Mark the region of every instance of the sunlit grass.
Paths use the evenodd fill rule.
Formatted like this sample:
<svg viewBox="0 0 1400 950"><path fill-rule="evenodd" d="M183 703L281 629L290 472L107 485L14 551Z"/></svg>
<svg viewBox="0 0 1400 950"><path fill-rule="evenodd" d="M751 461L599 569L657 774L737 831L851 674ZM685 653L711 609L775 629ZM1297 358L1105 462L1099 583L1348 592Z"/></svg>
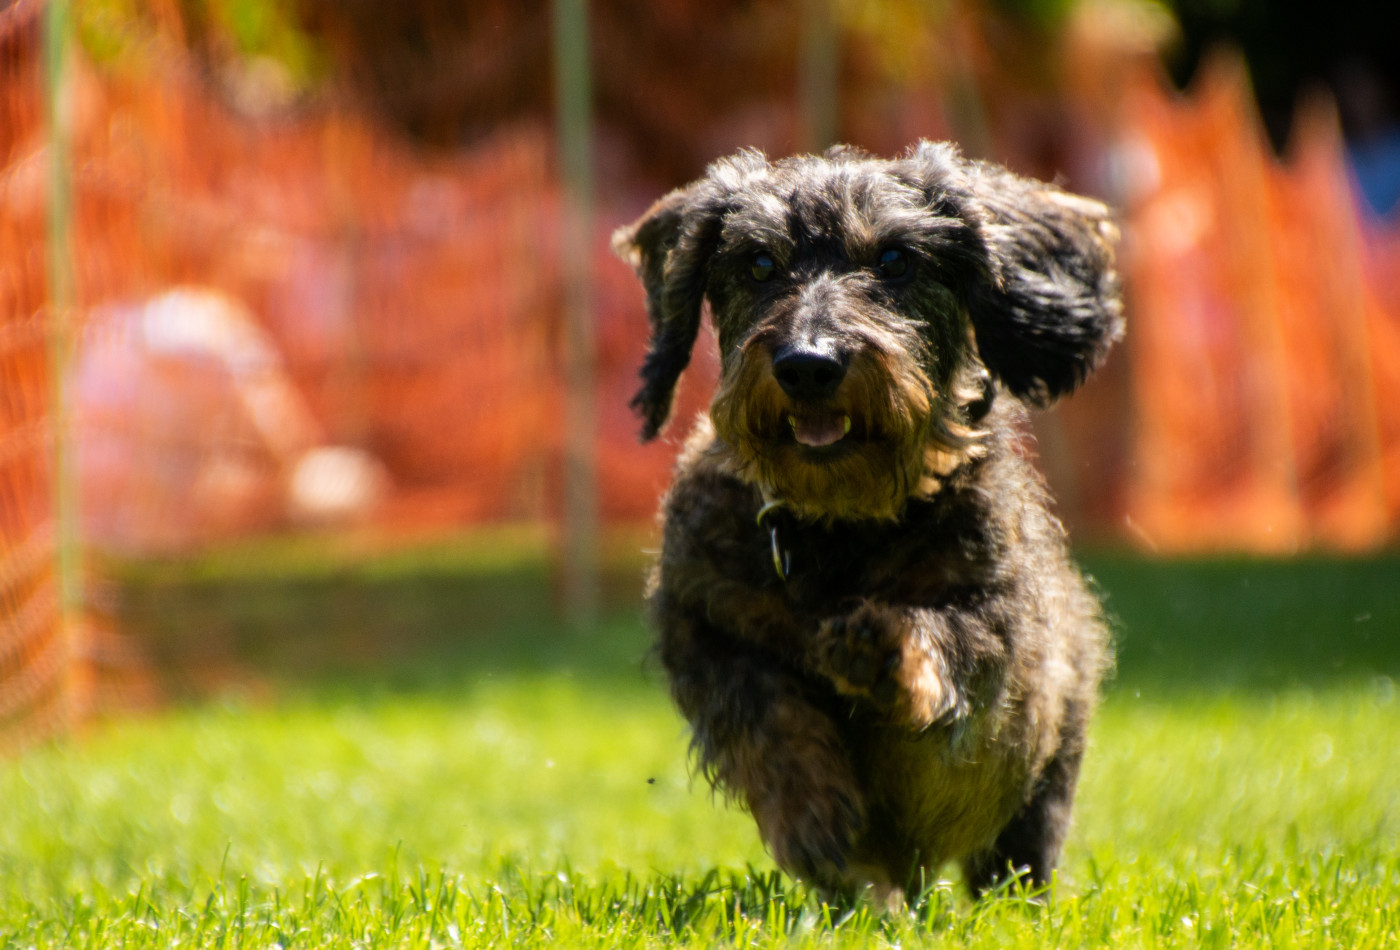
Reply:
<svg viewBox="0 0 1400 950"><path fill-rule="evenodd" d="M1266 595L1253 614L1273 619L1267 565L1219 566L1195 586L1179 566L1107 561L1095 567L1123 620L1123 665L1096 725L1059 886L1044 906L1013 892L974 906L953 881L933 881L909 914L883 918L863 908L831 908L772 868L746 816L727 810L687 778L684 730L659 685L639 664L645 636L630 618L585 637L551 629L509 633L514 643L465 643L436 671L391 688L373 676L285 686L273 702L226 700L98 727L60 746L34 749L0 764L0 946L645 946L710 945L1057 947L1384 947L1400 941L1400 705L1394 693L1396 643L1378 651L1368 639L1320 629L1344 663L1309 675L1305 666L1272 687L1244 669L1186 676L1194 660L1158 643L1155 665L1141 657L1161 587L1195 598L1222 597L1214 612L1231 618L1238 586L1221 578L1245 570ZM1236 619L1214 631L1220 662L1258 666L1264 653L1238 644L1260 639ZM1392 609L1389 567L1368 562L1353 569L1376 583L1343 591L1348 599L1376 597L1371 613ZM1316 591L1309 599L1321 625L1341 606ZM1212 640L1193 630L1181 636L1194 655ZM1297 577L1284 567L1282 588L1296 587Z"/></svg>

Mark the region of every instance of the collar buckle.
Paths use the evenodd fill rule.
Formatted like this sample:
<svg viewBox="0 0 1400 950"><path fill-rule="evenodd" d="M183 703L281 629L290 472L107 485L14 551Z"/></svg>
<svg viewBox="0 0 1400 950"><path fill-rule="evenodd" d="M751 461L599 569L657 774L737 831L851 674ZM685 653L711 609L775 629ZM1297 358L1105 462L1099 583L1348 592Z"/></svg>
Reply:
<svg viewBox="0 0 1400 950"><path fill-rule="evenodd" d="M776 523L770 523L768 527L770 539L772 562L776 573L783 582L787 582L790 572L790 554L781 547L778 535L778 529ZM756 518L756 524L760 527L764 527L764 519L786 506L782 501L768 501L760 509Z"/></svg>

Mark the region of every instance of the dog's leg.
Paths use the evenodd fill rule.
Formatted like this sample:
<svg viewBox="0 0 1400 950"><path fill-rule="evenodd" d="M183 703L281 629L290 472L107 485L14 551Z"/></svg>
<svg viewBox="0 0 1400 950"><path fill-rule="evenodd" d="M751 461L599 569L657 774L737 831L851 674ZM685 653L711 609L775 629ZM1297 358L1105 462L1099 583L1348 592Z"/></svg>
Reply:
<svg viewBox="0 0 1400 950"><path fill-rule="evenodd" d="M980 897L1012 876L1024 876L1027 885L1037 889L1049 886L1069 824L1073 798L1083 750L1077 745L1062 749L1047 765L1030 799L1002 831L991 848L965 860L963 866L965 880L974 896Z"/></svg>
<svg viewBox="0 0 1400 950"><path fill-rule="evenodd" d="M826 887L847 887L850 853L863 825L863 802L844 743L832 719L806 696L800 679L737 641L723 636L702 619L678 611L662 618L661 658L670 676L672 695L693 729L692 747L706 776L718 788L742 800L755 818L761 835L779 865L790 873Z"/></svg>
<svg viewBox="0 0 1400 950"><path fill-rule="evenodd" d="M892 606L866 600L851 612L823 621L809 649L808 665L832 681L840 693L867 699L893 721L919 731L939 722L955 723L970 713L970 700L960 685L970 682L974 670L986 671L1003 649L980 622L961 614L944 614L931 609Z"/></svg>

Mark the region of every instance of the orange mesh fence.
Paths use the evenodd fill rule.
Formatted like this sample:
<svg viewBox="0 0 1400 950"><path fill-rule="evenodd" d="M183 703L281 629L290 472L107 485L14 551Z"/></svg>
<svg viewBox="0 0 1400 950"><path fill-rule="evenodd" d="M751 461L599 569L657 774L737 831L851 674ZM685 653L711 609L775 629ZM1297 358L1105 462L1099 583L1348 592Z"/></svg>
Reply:
<svg viewBox="0 0 1400 950"><path fill-rule="evenodd" d="M20 4L0 13L0 147L0 333L0 748L56 732L73 717L72 662L60 618L48 448L51 439L43 245L12 210L25 202L28 183L34 176L34 150L40 145L41 107L37 19Z"/></svg>
<svg viewBox="0 0 1400 950"><path fill-rule="evenodd" d="M358 116L332 113L263 122L233 113L191 72L166 64L156 76L99 74L79 62L73 73L75 250L79 337L72 377L80 417L85 519L89 535L117 550L166 550L287 524L298 513L286 496L306 452L329 445L361 448L389 488L378 516L390 522L460 524L489 519L550 519L559 441L557 199L546 127L530 121L504 127L466 153L427 155ZM613 518L647 518L670 463L666 447L640 448L626 408L645 341L645 318L635 281L608 251L607 233L617 222L600 214L596 258L602 508ZM29 296L6 298L7 317L30 320L44 301L41 266L46 188L41 135L34 117L27 140L6 163L7 269L30 267ZM38 116L39 90L33 82L7 85L6 106ZM710 360L701 354L682 413L697 408ZM32 69L37 58L37 28L29 28L14 41Z"/></svg>
<svg viewBox="0 0 1400 950"><path fill-rule="evenodd" d="M89 334L128 333L132 346L124 358L143 371L126 459L137 469L123 496L131 506L161 506L171 497L161 486L173 479L229 488L247 512L228 516L232 500L219 493L189 500L198 510L150 513L217 536L275 526L285 521L288 482L305 452L321 444L352 445L369 454L405 492L450 488L445 510L423 515L456 521L504 517L541 518L556 398L552 368L554 257L547 225L553 201L545 138L533 127L507 131L469 157L436 161L410 157L365 125L338 117L261 129L227 114L190 84L105 86L94 125L110 134L82 138L77 146L85 171L77 180L80 299L90 306ZM215 294L237 333L207 327L204 339L189 339L202 318L187 305L162 318L150 308L178 288L192 294ZM113 415L115 394L97 392L80 409ZM127 329L112 325L103 304L134 310ZM183 412L172 413L169 396L188 392ZM151 477L156 500L141 497L140 477ZM175 331L172 340L154 332L154 323ZM248 376L281 378L270 385Z"/></svg>
<svg viewBox="0 0 1400 950"><path fill-rule="evenodd" d="M298 486L316 494L306 455L321 446L353 446L379 476L378 520L405 527L553 518L559 444L557 202L548 135L535 123L504 128L466 154L436 157L412 150L359 117L335 115L264 124L235 115L179 73L156 82L100 80L89 74L80 82L85 105L75 147L79 300L86 318L76 371L83 432L86 523L97 539L119 550L158 550L292 524L320 502L288 496ZM648 517L670 462L665 448L639 448L626 410L645 338L645 319L635 282L607 251L607 223L597 233L601 503L605 516L635 520Z"/></svg>
<svg viewBox="0 0 1400 950"><path fill-rule="evenodd" d="M1400 390L1396 388L1400 312L1393 289L1395 263L1382 234L1365 229L1347 177L1336 121L1321 104L1300 113L1287 162L1277 163L1266 148L1242 68L1221 58L1205 69L1188 98L1166 92L1155 76L1143 76L1130 96L1131 134L1150 162L1155 182L1129 211L1130 348L1136 422L1127 514L1141 537L1162 550L1237 549L1288 552L1312 545L1355 551L1393 538L1400 516L1396 492Z"/></svg>

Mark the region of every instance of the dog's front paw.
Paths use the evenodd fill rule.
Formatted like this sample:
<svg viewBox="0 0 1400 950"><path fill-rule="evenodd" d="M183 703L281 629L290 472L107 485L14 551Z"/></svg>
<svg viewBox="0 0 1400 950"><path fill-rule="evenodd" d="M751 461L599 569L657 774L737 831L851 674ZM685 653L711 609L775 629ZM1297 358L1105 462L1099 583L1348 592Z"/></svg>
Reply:
<svg viewBox="0 0 1400 950"><path fill-rule="evenodd" d="M868 700L893 720L921 730L943 719L955 718L963 706L958 691L949 678L944 661L903 611L867 602L848 613L822 622L812 651L815 667L832 681L839 692Z"/></svg>

